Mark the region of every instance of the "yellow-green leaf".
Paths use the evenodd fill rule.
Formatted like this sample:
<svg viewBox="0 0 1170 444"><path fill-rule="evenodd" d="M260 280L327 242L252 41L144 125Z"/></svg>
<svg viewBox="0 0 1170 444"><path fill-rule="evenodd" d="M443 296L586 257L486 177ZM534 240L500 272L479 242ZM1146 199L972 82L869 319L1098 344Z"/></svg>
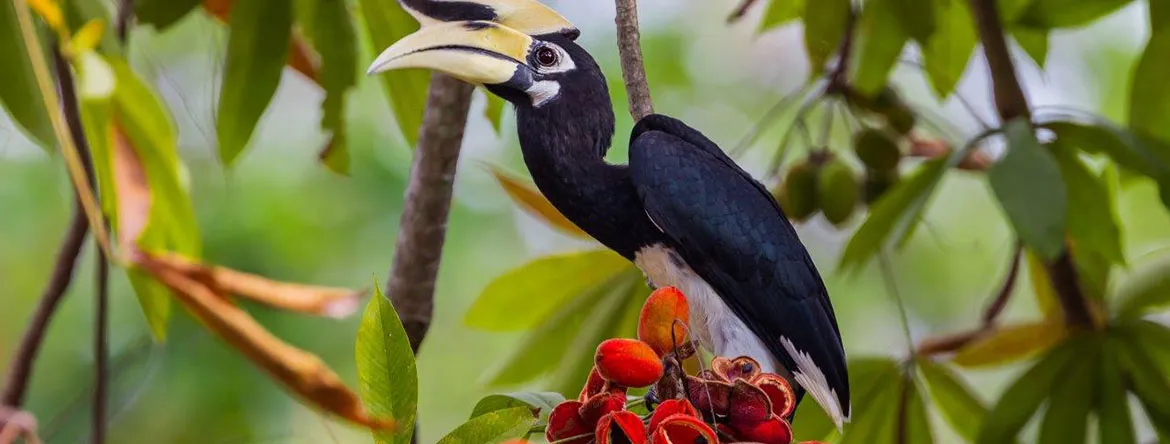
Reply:
<svg viewBox="0 0 1170 444"><path fill-rule="evenodd" d="M332 135L321 158L327 167L338 174L348 174L349 160L347 141L345 112L346 96L349 91L356 83L357 45L355 32L346 2L338 0L328 1L314 1L315 9L313 17L311 37L315 48L321 57L321 84L325 91L325 97L322 103L322 114L321 127Z"/></svg>
<svg viewBox="0 0 1170 444"><path fill-rule="evenodd" d="M1074 28L1088 25L1130 4L1134 0L1096 0L1092 1L1074 0L1034 0L1028 7L1019 21L1027 26L1041 29L1060 28Z"/></svg>
<svg viewBox="0 0 1170 444"><path fill-rule="evenodd" d="M501 168L491 167L491 173L511 199L519 206L532 216L539 218L565 234L584 239L592 239L589 235L568 219L558 210L533 186L505 172Z"/></svg>
<svg viewBox="0 0 1170 444"><path fill-rule="evenodd" d="M71 40L71 45L74 51L81 52L89 51L95 49L104 35L105 27L104 21L100 19L93 19L84 24L79 30L74 33Z"/></svg>
<svg viewBox="0 0 1170 444"><path fill-rule="evenodd" d="M503 112L505 107L506 101L498 96L487 91L483 90L486 100L484 112L485 117L488 119L496 133L499 134L501 130Z"/></svg>
<svg viewBox="0 0 1170 444"><path fill-rule="evenodd" d="M837 51L847 30L847 25L851 7L851 0L825 0L806 2L804 13L804 33L805 45L810 63L812 75L816 76L824 71L825 64L833 53Z"/></svg>
<svg viewBox="0 0 1170 444"><path fill-rule="evenodd" d="M1068 206L1067 195L1059 167L1052 153L1039 145L1029 121L1018 117L1004 124L1004 133L1008 145L1006 154L987 172L988 180L1002 208L1021 241L1046 259L1053 259L1063 250Z"/></svg>
<svg viewBox="0 0 1170 444"><path fill-rule="evenodd" d="M954 358L956 364L966 367L976 367L998 365L1023 359L1048 349L1057 343L1068 334L1061 320L1045 320L1035 323L1000 327L976 339L958 351Z"/></svg>
<svg viewBox="0 0 1170 444"><path fill-rule="evenodd" d="M899 15L903 13L900 0L872 0L865 3L860 20L859 35L861 42L857 67L853 74L853 86L864 95L873 96L886 86L890 73L902 52L902 49L910 37L908 30L903 28Z"/></svg>
<svg viewBox="0 0 1170 444"><path fill-rule="evenodd" d="M1041 68L1045 67L1049 43L1049 31L1047 30L1030 28L1022 26L1014 26L1009 28L1009 32L1016 42L1035 63Z"/></svg>
<svg viewBox="0 0 1170 444"><path fill-rule="evenodd" d="M977 437L980 425L988 410L984 405L975 395L969 386L964 382L950 369L927 358L920 358L917 362L924 380L939 411L957 433L968 441L974 441Z"/></svg>
<svg viewBox="0 0 1170 444"><path fill-rule="evenodd" d="M1058 375L1079 362L1074 362L1078 352L1088 340L1081 336L1074 336L1051 350L1039 361L1008 387L984 420L976 444L1001 444L1012 440L1034 415L1039 406L1047 398Z"/></svg>
<svg viewBox="0 0 1170 444"><path fill-rule="evenodd" d="M556 364L554 372L550 376L547 388L561 393L568 397L579 393L582 382L586 380L594 364L593 356L598 344L609 338L635 336L638 314L649 292L642 275L635 267L618 277L613 284L608 286L611 292L606 302L597 306L566 348L561 351L562 357Z"/></svg>
<svg viewBox="0 0 1170 444"><path fill-rule="evenodd" d="M528 407L515 407L513 408L494 411L474 418L463 424L438 441L438 444L493 444L502 442L509 439L525 436L533 425L537 422L537 418Z"/></svg>
<svg viewBox="0 0 1170 444"><path fill-rule="evenodd" d="M542 257L503 274L490 283L472 305L465 316L464 321L468 326L491 331L513 331L526 329L535 325L569 300L606 282L624 271L632 269L633 265L620 256L606 249L576 252Z"/></svg>
<svg viewBox="0 0 1170 444"><path fill-rule="evenodd" d="M974 51L978 39L968 2L964 0L937 0L934 10L938 28L923 50L923 64L932 87L940 99L944 99L952 93L962 76Z"/></svg>
<svg viewBox="0 0 1170 444"><path fill-rule="evenodd" d="M1132 329L1122 329L1109 336L1107 346L1117 352L1118 361L1127 374L1131 389L1141 402L1150 421L1161 434L1170 434L1170 381L1160 365L1158 365L1150 348L1146 346L1145 339L1137 335L1141 333Z"/></svg>
<svg viewBox="0 0 1170 444"><path fill-rule="evenodd" d="M1032 250L1026 250L1025 255L1029 277L1039 310L1047 321L1058 321L1064 319L1050 278L1043 262Z"/></svg>
<svg viewBox="0 0 1170 444"><path fill-rule="evenodd" d="M1098 421L1099 443L1130 444L1136 443L1136 438L1133 426L1125 384L1125 377L1114 351L1105 347L1100 364L1100 377L1097 382L1095 411Z"/></svg>
<svg viewBox="0 0 1170 444"><path fill-rule="evenodd" d="M235 2L229 20L229 35L222 87L217 110L217 136L220 158L225 165L231 165L246 147L261 117L276 92L287 57L291 37L292 15L292 2L285 0L254 0Z"/></svg>
<svg viewBox="0 0 1170 444"><path fill-rule="evenodd" d="M1152 137L1164 143L1170 143L1170 125L1166 125L1166 119L1170 114L1170 84L1166 81L1170 76L1170 57L1165 56L1170 53L1170 24L1165 29L1153 28L1145 49L1134 71L1130 95L1129 114L1129 126L1136 133ZM1160 152L1164 159L1170 153Z"/></svg>
<svg viewBox="0 0 1170 444"><path fill-rule="evenodd" d="M1098 373L1098 367L1101 354L1098 339L1094 338L1078 351L1075 360L1075 364L1071 365L1058 375L1056 382L1052 387L1047 409L1042 421L1038 444L1069 444L1084 443L1087 437L1086 428L1088 424L1088 416L1092 408L1095 395L1094 389Z"/></svg>
<svg viewBox="0 0 1170 444"><path fill-rule="evenodd" d="M399 425L398 430L373 432L374 441L379 444L401 444L410 443L417 410L417 374L415 358L405 331L394 308L375 283L375 291L365 310L358 330L355 348L355 354L359 383L359 393L367 410L372 416L393 418Z"/></svg>
<svg viewBox="0 0 1170 444"><path fill-rule="evenodd" d="M203 0L134 0L135 16L140 23L152 25L161 30L170 26L194 10L201 4Z"/></svg>
<svg viewBox="0 0 1170 444"><path fill-rule="evenodd" d="M900 371L884 372L874 379L872 385L865 389L865 402L854 403L850 421L845 427L841 444L896 444L897 430L902 427L898 423L902 421L900 404L908 387L904 385L908 383Z"/></svg>
<svg viewBox="0 0 1170 444"><path fill-rule="evenodd" d="M936 24L934 11L938 5L937 0L898 0L893 3L893 18L902 30L922 46L926 46L936 31Z"/></svg>
<svg viewBox="0 0 1170 444"><path fill-rule="evenodd" d="M1076 202L1077 208L1068 212L1067 224L1069 238L1078 252L1091 252L1102 256L1111 264L1124 264L1125 258L1122 249L1121 230L1112 196L1103 180L1092 172L1070 147L1057 140L1051 143L1052 151L1059 167L1069 201Z"/></svg>
<svg viewBox="0 0 1170 444"><path fill-rule="evenodd" d="M470 418L474 418L492 412L517 407L527 407L542 418L546 418L553 408L566 399L562 394L554 392L512 392L514 393L497 394L489 395L479 400L473 409Z"/></svg>
<svg viewBox="0 0 1170 444"><path fill-rule="evenodd" d="M763 32L785 24L801 17L805 10L805 0L771 0L757 28L757 32Z"/></svg>
<svg viewBox="0 0 1170 444"><path fill-rule="evenodd" d="M413 147L417 144L430 77L425 70L393 70L378 75L383 80L383 88L404 139ZM363 1L359 4L370 41L375 53L379 53L403 37L417 30L420 25L395 1Z"/></svg>
<svg viewBox="0 0 1170 444"><path fill-rule="evenodd" d="M0 105L29 139L51 152L56 139L53 130L45 104L45 100L38 87L30 53L26 47L17 16L16 5L22 2L5 1L0 7L0 54L4 54L4 67L0 71ZM42 57L39 52L31 56Z"/></svg>
<svg viewBox="0 0 1170 444"><path fill-rule="evenodd" d="M1113 298L1117 309L1118 317L1138 317L1155 310L1170 306L1170 256L1163 256L1152 261L1144 263L1136 267L1132 274L1120 283Z"/></svg>

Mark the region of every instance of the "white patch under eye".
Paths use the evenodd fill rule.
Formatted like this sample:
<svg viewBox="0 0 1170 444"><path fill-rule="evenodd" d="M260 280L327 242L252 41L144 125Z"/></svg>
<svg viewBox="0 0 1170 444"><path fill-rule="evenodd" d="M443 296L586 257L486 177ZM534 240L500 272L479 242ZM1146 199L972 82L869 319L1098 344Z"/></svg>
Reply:
<svg viewBox="0 0 1170 444"><path fill-rule="evenodd" d="M566 51L561 47L552 43L545 43L536 47L538 52L541 49L551 49L556 52L556 60L555 64L547 66L536 63L536 71L542 74L551 74L567 72L576 69L575 63Z"/></svg>
<svg viewBox="0 0 1170 444"><path fill-rule="evenodd" d="M532 100L533 107L539 107L559 94L560 85L558 81L542 80L533 83L525 92L529 95Z"/></svg>

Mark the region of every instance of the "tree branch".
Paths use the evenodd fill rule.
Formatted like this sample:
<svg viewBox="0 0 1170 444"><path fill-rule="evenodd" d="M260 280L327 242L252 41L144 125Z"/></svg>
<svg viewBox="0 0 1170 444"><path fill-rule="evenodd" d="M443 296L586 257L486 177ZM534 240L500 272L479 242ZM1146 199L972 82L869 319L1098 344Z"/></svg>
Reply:
<svg viewBox="0 0 1170 444"><path fill-rule="evenodd" d="M917 355L926 356L956 351L976 339L995 329L996 319L1008 302L1016 284L1021 263L1022 251L1022 246L1018 241L1013 251L1009 268L1000 289L984 311L980 327L967 331L931 337L921 341L916 348Z"/></svg>
<svg viewBox="0 0 1170 444"><path fill-rule="evenodd" d="M636 0L615 0L616 10L615 22L617 30L617 38L623 76L628 98L630 115L637 121L646 116L654 113L652 101L647 81L641 49Z"/></svg>
<svg viewBox="0 0 1170 444"><path fill-rule="evenodd" d="M391 272L386 285L387 293L404 325L413 350L417 353L430 325L432 317L435 282L440 263L458 158L471 99L472 86L451 77L437 73L432 75L418 146L415 151L396 246Z"/></svg>
<svg viewBox="0 0 1170 444"><path fill-rule="evenodd" d="M1004 30L997 9L996 0L970 0L973 13L987 60L993 85L995 104L1002 123L1018 118L1031 119L1031 112L1024 92L1016 74L1014 64L1007 46ZM1087 300L1079 286L1078 274L1066 245L1056 260L1048 261L1045 265L1068 324L1080 327L1093 325Z"/></svg>

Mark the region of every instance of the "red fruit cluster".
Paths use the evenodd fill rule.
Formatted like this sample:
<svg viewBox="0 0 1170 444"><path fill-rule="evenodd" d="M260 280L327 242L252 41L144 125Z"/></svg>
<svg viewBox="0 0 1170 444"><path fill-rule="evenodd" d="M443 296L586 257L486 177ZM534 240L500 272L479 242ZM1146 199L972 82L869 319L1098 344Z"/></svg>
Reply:
<svg viewBox="0 0 1170 444"><path fill-rule="evenodd" d="M566 444L589 444L629 443L638 444L749 442L763 444L791 444L793 430L785 418L791 416L796 406L795 394L789 383L779 375L762 372L758 363L749 357L734 358L716 357L709 368L696 375L685 375L680 371L666 374L664 361L677 363L694 352L685 339L688 310L686 298L677 289L667 287L654 291L643 307L638 326L638 339L608 339L597 347L594 366L578 398L561 403L550 412L546 434L548 441ZM646 419L626 409L626 388L653 386L664 399Z"/></svg>

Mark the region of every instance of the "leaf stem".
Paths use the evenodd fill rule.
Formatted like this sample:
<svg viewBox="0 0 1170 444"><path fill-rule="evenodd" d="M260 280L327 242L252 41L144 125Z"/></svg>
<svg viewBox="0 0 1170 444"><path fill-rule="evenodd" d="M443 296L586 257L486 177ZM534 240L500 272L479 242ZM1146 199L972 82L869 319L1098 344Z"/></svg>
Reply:
<svg viewBox="0 0 1170 444"><path fill-rule="evenodd" d="M909 325L909 318L899 290L896 284L888 252L883 250L879 259L879 263L883 273L888 293L895 303L899 313L902 328L908 350L910 356L914 356L915 350L914 343Z"/></svg>

